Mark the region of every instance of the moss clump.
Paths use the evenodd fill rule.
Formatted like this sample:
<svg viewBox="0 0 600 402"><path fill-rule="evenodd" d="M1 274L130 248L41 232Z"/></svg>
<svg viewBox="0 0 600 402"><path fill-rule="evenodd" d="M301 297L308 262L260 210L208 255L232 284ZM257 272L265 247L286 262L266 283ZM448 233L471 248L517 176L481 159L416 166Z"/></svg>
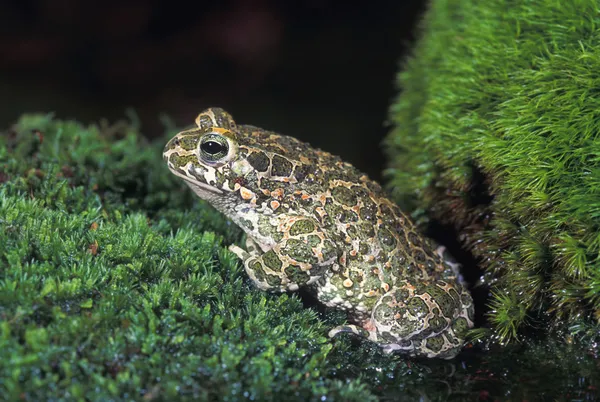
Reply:
<svg viewBox="0 0 600 402"><path fill-rule="evenodd" d="M596 0L568 2L556 0L515 1L433 0L423 25L423 37L398 79L402 92L390 112L396 127L386 140L393 160L390 171L391 187L406 208L427 210L430 217L454 228L462 241L485 269L484 281L492 287L490 319L497 334L504 340L513 339L526 322L577 325L583 320L595 326L600 319L600 12Z"/></svg>

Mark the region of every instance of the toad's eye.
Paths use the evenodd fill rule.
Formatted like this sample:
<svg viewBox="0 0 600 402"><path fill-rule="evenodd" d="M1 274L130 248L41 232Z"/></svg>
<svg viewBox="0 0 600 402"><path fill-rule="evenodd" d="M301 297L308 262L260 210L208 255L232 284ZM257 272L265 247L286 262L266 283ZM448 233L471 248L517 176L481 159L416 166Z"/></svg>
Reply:
<svg viewBox="0 0 600 402"><path fill-rule="evenodd" d="M202 138L200 145L200 149L202 158L210 162L215 162L227 156L229 149L229 145L227 141L223 136L216 134L208 134Z"/></svg>
<svg viewBox="0 0 600 402"><path fill-rule="evenodd" d="M201 144L202 152L212 155L217 155L226 151L226 145L215 141L207 141Z"/></svg>

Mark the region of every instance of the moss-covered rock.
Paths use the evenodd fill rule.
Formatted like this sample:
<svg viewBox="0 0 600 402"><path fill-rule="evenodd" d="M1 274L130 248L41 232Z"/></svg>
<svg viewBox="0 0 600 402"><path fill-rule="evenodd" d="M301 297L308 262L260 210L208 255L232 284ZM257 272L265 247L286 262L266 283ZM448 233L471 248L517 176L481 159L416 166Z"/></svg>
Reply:
<svg viewBox="0 0 600 402"><path fill-rule="evenodd" d="M434 220L453 227L462 243L475 257L485 272L482 281L492 289L489 317L496 334L503 340L510 340L528 323L539 329L547 325L568 326L575 331L597 331L600 314L600 9L596 0L567 1L553 0L517 1L433 0L423 24L423 35L399 79L401 94L390 111L395 127L387 140L391 158L391 187L405 208L425 211Z"/></svg>

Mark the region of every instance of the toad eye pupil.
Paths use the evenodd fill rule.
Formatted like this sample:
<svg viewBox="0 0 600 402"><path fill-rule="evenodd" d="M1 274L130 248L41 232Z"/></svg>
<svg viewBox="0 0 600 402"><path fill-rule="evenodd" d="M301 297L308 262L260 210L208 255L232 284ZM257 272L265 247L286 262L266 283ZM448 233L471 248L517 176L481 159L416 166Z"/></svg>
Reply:
<svg viewBox="0 0 600 402"><path fill-rule="evenodd" d="M223 151L225 147L221 144L215 141L209 141L211 140L204 142L201 146L202 150L207 153L211 155L215 155Z"/></svg>
<svg viewBox="0 0 600 402"><path fill-rule="evenodd" d="M200 152L199 156L204 163L213 164L217 164L225 161L229 151L229 145L227 139L218 134L210 133L203 137L200 142L199 152Z"/></svg>

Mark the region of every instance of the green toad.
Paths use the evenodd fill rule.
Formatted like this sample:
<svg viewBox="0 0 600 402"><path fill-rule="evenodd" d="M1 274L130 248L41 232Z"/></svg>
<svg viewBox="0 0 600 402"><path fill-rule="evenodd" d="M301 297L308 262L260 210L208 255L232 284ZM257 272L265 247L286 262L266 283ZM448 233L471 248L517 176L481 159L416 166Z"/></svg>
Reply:
<svg viewBox="0 0 600 402"><path fill-rule="evenodd" d="M200 113L196 120L197 128L178 133L165 147L163 156L173 174L183 179L191 189L242 228L247 234L246 250L234 245L229 248L243 261L246 272L260 289L281 292L306 288L327 306L347 311L349 320L354 324L331 329L330 337L342 332L350 332L375 342L387 352L398 351L414 356L453 358L461 349L466 331L473 326L473 302L468 292L458 280L452 264L446 263L428 241L419 234L410 220L386 195L378 184L338 157L314 148L296 139L248 125L236 125L231 116L221 109L213 108Z"/></svg>

